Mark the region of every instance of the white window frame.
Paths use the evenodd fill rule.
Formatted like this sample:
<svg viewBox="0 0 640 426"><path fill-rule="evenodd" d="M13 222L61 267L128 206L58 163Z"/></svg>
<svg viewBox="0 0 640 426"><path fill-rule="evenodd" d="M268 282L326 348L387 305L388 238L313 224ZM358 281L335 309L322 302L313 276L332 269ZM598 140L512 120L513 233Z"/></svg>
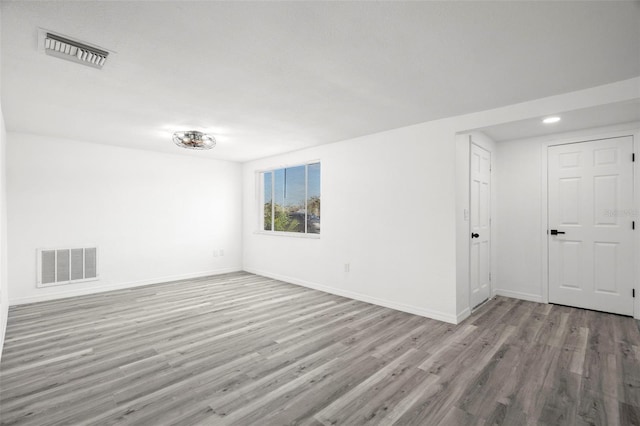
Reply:
<svg viewBox="0 0 640 426"><path fill-rule="evenodd" d="M275 172L282 169L305 166L305 212L307 213L308 208L307 204L308 200L308 166L315 164L320 164L322 177L322 168L320 160L313 160L300 163L281 165L274 167L262 169L256 171L256 196L258 208L258 230L254 233L258 234L299 238L303 238L320 239L320 233L308 233L307 227L308 225L305 215L305 232L293 232L269 230L264 230L264 206L265 202L264 191L264 173L271 173L272 183L272 194L274 189ZM275 218L275 204L272 196L272 230L273 228L273 221ZM321 190L320 198L322 201L322 183L320 186Z"/></svg>

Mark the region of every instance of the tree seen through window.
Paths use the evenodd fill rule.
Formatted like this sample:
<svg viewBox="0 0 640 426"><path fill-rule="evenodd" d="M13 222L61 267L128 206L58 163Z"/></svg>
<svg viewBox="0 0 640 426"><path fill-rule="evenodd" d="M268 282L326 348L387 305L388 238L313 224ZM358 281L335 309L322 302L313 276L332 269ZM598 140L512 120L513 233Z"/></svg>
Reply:
<svg viewBox="0 0 640 426"><path fill-rule="evenodd" d="M264 214L263 219L263 230L268 231L320 234L320 162L304 165L278 169L262 173Z"/></svg>

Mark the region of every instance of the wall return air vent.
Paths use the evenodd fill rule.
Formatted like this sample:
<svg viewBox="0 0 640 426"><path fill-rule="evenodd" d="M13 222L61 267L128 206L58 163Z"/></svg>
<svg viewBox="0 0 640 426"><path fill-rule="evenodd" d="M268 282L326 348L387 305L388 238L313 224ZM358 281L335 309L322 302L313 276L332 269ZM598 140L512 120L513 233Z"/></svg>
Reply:
<svg viewBox="0 0 640 426"><path fill-rule="evenodd" d="M97 251L97 247L88 247L84 248L37 249L37 287L45 287L96 280L98 279L98 272L97 268L98 262Z"/></svg>
<svg viewBox="0 0 640 426"><path fill-rule="evenodd" d="M110 53L103 49L78 41L40 29L39 32L39 48L48 55L78 63L99 69L102 69Z"/></svg>

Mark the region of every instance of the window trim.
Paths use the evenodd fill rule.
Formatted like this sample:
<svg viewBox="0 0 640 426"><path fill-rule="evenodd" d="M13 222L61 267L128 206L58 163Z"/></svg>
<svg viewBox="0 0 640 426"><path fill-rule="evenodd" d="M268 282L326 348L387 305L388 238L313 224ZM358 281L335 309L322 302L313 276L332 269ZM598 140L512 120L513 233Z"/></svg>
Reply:
<svg viewBox="0 0 640 426"><path fill-rule="evenodd" d="M267 235L285 237L320 239L321 233L308 233L308 222L306 219L304 232L293 232L269 230L264 230L264 206L265 202L264 191L264 173L271 173L272 182L271 187L274 192L275 184L275 172L282 169L305 166L305 211L308 211L308 166L315 164L321 164L321 159L316 159L303 162L293 163L258 169L255 171L256 175L256 197L258 209L257 222L257 229L253 234ZM272 212L271 216L273 221L275 217L275 204L272 191ZM320 187L322 193L322 184Z"/></svg>

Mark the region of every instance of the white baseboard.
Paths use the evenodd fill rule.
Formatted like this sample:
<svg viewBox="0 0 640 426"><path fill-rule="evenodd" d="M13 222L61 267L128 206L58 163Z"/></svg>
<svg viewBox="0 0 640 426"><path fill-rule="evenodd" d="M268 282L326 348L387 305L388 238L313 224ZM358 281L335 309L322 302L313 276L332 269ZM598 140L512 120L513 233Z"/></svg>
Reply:
<svg viewBox="0 0 640 426"><path fill-rule="evenodd" d="M466 307L462 312L458 313L457 318L457 324L461 323L463 321L471 315L471 311L470 308Z"/></svg>
<svg viewBox="0 0 640 426"><path fill-rule="evenodd" d="M1 360L5 337L7 325L8 315L8 303L3 303L5 304L0 304L1 307L0 312L1 319L0 317L0 360Z"/></svg>
<svg viewBox="0 0 640 426"><path fill-rule="evenodd" d="M542 295L539 295L527 293L508 290L500 289L496 289L493 295L496 295L523 300L540 303L544 303L543 300Z"/></svg>
<svg viewBox="0 0 640 426"><path fill-rule="evenodd" d="M456 315L449 314L439 311L427 309L406 304L382 299L355 292L341 289L282 275L272 273L251 268L244 268L245 271L251 273L302 286L348 298L392 309L417 315L453 324L457 324L458 320Z"/></svg>
<svg viewBox="0 0 640 426"><path fill-rule="evenodd" d="M242 268L223 268L219 269L169 276L159 277L145 280L100 286L89 287L58 291L51 293L17 298L8 300L10 306L47 301L93 294L142 286L181 280L199 278L214 275L236 272L240 272ZM47 287L48 290L53 287Z"/></svg>

